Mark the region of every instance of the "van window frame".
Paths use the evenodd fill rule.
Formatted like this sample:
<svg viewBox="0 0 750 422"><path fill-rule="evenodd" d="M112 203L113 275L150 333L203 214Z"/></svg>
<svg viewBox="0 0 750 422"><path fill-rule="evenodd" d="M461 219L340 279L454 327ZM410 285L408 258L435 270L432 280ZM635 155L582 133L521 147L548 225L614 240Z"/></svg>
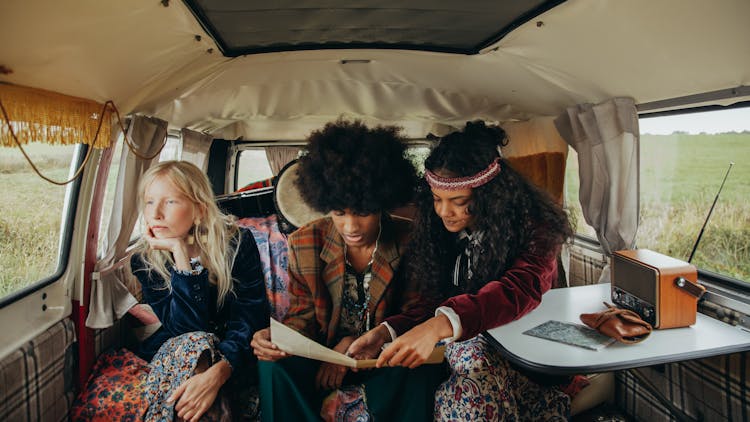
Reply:
<svg viewBox="0 0 750 422"><path fill-rule="evenodd" d="M696 265L699 282L707 288L707 292L704 298L727 306L750 316L750 280L742 280L701 268ZM651 112L645 111L639 111L638 119L677 115L681 115L711 111L716 111L750 107L750 101L740 101L727 106L712 105L678 108L668 110ZM599 240L595 238L582 233L576 233L572 236L575 243L584 245L589 249L596 247L603 254ZM673 107L686 105L678 99L662 101L659 105ZM639 110L641 110L641 105L638 105ZM644 108L649 109L650 105Z"/></svg>
<svg viewBox="0 0 750 422"><path fill-rule="evenodd" d="M264 148L268 146L288 146L299 147L303 152L307 144L307 140L279 140L275 141L271 140L243 140L239 141L232 141L228 147L227 160L228 169L226 174L231 175L231 186L225 183L225 193L234 192L241 187L238 184L239 170L238 159L242 151L249 149L255 149ZM430 149L437 144L435 140L424 138L408 138L403 141L404 145L407 150L416 147L426 147Z"/></svg>
<svg viewBox="0 0 750 422"><path fill-rule="evenodd" d="M83 174L81 173L78 178L67 185L61 220L60 242L57 255L58 265L56 269L52 274L37 281L0 299L0 309L1 309L58 281L66 272L71 251L71 246L74 229L74 221L78 207L78 203ZM77 144L71 163L72 168L79 168L84 162L89 146L85 144Z"/></svg>

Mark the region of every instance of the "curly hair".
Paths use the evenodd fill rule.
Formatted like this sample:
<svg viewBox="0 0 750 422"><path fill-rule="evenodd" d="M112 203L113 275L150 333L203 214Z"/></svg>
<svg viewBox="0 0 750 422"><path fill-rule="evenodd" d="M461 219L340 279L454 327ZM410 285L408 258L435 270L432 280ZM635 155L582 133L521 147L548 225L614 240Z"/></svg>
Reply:
<svg viewBox="0 0 750 422"><path fill-rule="evenodd" d="M329 123L321 130L313 132L308 139L307 153L299 159L297 185L304 201L319 212L327 213L333 210L349 209L356 213L369 214L392 210L408 202L413 199L416 181L416 169L406 157L403 139L399 134L400 129L392 126L379 126L370 130L360 121L351 122L340 120L333 123Z"/></svg>
<svg viewBox="0 0 750 422"><path fill-rule="evenodd" d="M472 268L475 275L469 282L467 288L468 292L475 292L489 281L505 272L524 251L541 254L550 253L572 235L572 230L566 213L544 192L534 186L512 168L505 159L500 159L501 171L493 180L473 190L469 212L474 218L474 230L483 233L482 249ZM428 184L423 180L418 186L417 200L418 208L416 226L412 239L412 255L409 265L411 273L432 284L429 288L443 298L455 293L450 278L458 251L456 235L447 231L434 209L432 194ZM448 174L452 177L472 176L485 168L499 156L499 147L507 144L508 140L502 128L494 126L487 126L481 121L467 123L463 131L454 132L442 138L426 160L425 167L431 171Z"/></svg>

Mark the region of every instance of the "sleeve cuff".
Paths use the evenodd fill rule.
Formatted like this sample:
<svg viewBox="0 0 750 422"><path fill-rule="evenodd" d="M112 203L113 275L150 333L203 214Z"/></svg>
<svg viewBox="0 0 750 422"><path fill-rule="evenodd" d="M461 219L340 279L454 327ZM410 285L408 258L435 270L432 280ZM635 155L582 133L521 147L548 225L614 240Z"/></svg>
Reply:
<svg viewBox="0 0 750 422"><path fill-rule="evenodd" d="M384 321L380 324L383 325L387 328L391 337L391 341L395 340L397 337L396 331L391 327L389 323Z"/></svg>
<svg viewBox="0 0 750 422"><path fill-rule="evenodd" d="M453 336L448 338L440 340L445 343L450 343L461 337L462 332L462 328L460 319L458 315L452 308L445 306L439 306L435 312L435 316L442 314L446 316L449 320L451 324L453 331Z"/></svg>

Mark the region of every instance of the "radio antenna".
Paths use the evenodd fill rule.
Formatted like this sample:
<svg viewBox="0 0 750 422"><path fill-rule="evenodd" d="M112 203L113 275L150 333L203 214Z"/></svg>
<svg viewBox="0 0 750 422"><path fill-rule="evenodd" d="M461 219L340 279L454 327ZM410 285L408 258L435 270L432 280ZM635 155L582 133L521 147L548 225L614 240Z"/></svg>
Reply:
<svg viewBox="0 0 750 422"><path fill-rule="evenodd" d="M730 162L726 173L719 189L713 202L706 218L701 229L688 260L688 263L691 263L703 234L707 224L711 216L720 194L727 179L729 173L731 169L735 162Z"/></svg>

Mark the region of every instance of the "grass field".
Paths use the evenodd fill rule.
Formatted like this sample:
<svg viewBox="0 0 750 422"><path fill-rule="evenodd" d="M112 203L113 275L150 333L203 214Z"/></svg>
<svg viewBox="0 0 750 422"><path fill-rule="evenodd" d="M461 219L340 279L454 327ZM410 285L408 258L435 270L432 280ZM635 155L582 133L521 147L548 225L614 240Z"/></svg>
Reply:
<svg viewBox="0 0 750 422"><path fill-rule="evenodd" d="M61 216L65 193L65 187L53 185L42 180L32 171L17 149L2 147L0 151L0 185L2 189L0 200L0 297L26 286L53 273L56 269ZM40 170L47 176L57 180L66 180L74 146L54 146L31 144L25 148Z"/></svg>
<svg viewBox="0 0 750 422"><path fill-rule="evenodd" d="M735 163L710 223L706 229L694 262L700 267L750 282L750 207L747 200L750 196L750 134L722 134L718 135L643 135L641 146L641 222L638 235L638 246L648 248L683 259L687 259L730 161ZM16 149L1 147L0 152L0 183L2 190L0 201L0 297L53 273L57 265L60 218L66 189L43 181L34 174ZM59 180L66 178L74 146L29 145L26 149L45 174ZM577 175L577 163L570 158L566 189L569 204L577 205L578 186L570 176ZM579 231L593 235L591 229L587 231L579 207L571 206L573 217L578 223ZM105 201L110 204L112 193L110 188ZM111 172L109 183L113 183L115 174Z"/></svg>
<svg viewBox="0 0 750 422"><path fill-rule="evenodd" d="M692 262L699 267L750 282L750 179L750 134L674 135L643 135L641 141L641 154L640 201L641 219L636 246L650 249L682 259L687 260L730 162L735 162ZM589 235L594 231L586 227L578 205L577 164L572 153L568 163L566 182L566 195L579 231Z"/></svg>

